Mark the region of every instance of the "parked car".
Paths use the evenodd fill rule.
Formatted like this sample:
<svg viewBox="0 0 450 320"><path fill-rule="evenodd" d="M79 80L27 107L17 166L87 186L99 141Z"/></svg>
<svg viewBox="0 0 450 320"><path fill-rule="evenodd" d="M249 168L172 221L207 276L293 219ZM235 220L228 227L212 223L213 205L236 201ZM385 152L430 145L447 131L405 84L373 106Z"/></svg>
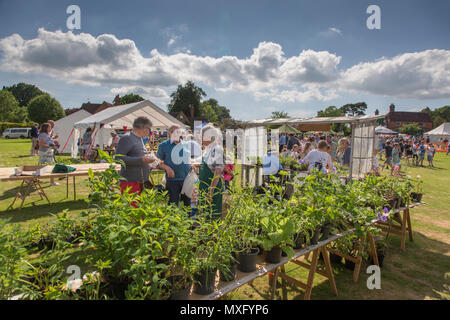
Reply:
<svg viewBox="0 0 450 320"><path fill-rule="evenodd" d="M7 128L9 129L5 129L2 135L2 137L7 139L12 138L19 138L23 139L28 138L30 137L31 129L32 128Z"/></svg>

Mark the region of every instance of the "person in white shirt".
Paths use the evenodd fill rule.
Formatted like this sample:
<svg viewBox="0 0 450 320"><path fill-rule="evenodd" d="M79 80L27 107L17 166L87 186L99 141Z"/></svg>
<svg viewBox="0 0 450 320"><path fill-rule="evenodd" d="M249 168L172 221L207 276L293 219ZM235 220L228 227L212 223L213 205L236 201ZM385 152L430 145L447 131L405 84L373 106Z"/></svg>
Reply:
<svg viewBox="0 0 450 320"><path fill-rule="evenodd" d="M295 144L292 149L292 151L290 155L292 157L295 159L299 159L301 154L301 150L300 150L298 145L296 144Z"/></svg>
<svg viewBox="0 0 450 320"><path fill-rule="evenodd" d="M327 151L328 146L327 141L321 140L318 145L318 149L310 151L303 160L303 162L308 164L308 170L310 173L312 169L320 170L323 174L327 174L327 168L331 169L333 166L330 154Z"/></svg>

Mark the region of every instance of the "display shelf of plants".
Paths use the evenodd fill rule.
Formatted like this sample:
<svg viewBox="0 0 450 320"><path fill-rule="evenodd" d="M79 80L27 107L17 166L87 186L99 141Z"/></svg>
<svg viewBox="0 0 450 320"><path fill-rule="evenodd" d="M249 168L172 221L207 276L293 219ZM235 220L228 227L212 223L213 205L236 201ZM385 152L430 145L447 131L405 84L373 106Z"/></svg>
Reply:
<svg viewBox="0 0 450 320"><path fill-rule="evenodd" d="M210 207L201 204L196 219L190 218L187 211L167 202L167 195L155 189L145 190L141 195L120 193L118 172L112 167L99 175L90 174L90 208L78 220L63 212L49 225L25 230L1 220L0 226L0 300L19 295L20 299L184 299L209 295L237 280L256 272L265 273L264 267L275 267L313 248L320 241L339 243L339 250L352 253L354 241L333 241L352 231L352 238L361 239L367 231L379 236L380 230L373 226L373 221L390 218L390 214L403 202L407 204L420 193L421 182L408 178L368 176L344 185L336 172L326 176L316 173L295 181L292 197L284 197L287 183L272 182L264 191L233 185L228 198L228 214L221 220L211 220ZM76 286L68 286L68 267L78 264L88 271ZM113 159L105 158L111 164Z"/></svg>

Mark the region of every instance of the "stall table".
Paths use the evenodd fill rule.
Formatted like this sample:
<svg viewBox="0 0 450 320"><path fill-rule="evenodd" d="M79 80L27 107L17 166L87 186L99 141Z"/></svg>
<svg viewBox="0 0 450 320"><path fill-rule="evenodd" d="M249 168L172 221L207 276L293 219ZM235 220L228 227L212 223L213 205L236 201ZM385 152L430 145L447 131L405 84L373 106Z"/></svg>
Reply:
<svg viewBox="0 0 450 320"><path fill-rule="evenodd" d="M96 164L85 164L71 165L71 166L77 169L73 172L63 173L48 173L40 175L15 175L15 168L0 168L0 181L6 182L9 181L20 181L21 183L13 201L9 206L7 210L13 207L18 197L22 199L19 210L21 210L24 204L26 198L31 192L32 187L39 192L42 200L44 196L50 205L50 201L41 185L41 181L44 179L52 179L66 178L66 198L69 194L69 178L73 177L73 184L74 200L76 200L76 176L88 176L90 168L96 174L105 171L110 165L106 163L98 163ZM120 165L115 165L118 171L120 169ZM52 165L50 169L54 169ZM24 189L25 193L21 193Z"/></svg>

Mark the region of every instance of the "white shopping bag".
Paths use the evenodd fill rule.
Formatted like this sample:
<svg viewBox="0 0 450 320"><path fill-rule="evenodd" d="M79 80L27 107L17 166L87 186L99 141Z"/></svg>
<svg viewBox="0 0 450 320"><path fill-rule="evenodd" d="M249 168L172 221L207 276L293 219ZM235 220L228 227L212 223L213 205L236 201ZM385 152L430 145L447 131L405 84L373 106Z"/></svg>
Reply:
<svg viewBox="0 0 450 320"><path fill-rule="evenodd" d="M191 170L184 181L183 186L180 194L184 194L192 200L195 201L198 193L198 182L199 180L197 175L194 170Z"/></svg>

